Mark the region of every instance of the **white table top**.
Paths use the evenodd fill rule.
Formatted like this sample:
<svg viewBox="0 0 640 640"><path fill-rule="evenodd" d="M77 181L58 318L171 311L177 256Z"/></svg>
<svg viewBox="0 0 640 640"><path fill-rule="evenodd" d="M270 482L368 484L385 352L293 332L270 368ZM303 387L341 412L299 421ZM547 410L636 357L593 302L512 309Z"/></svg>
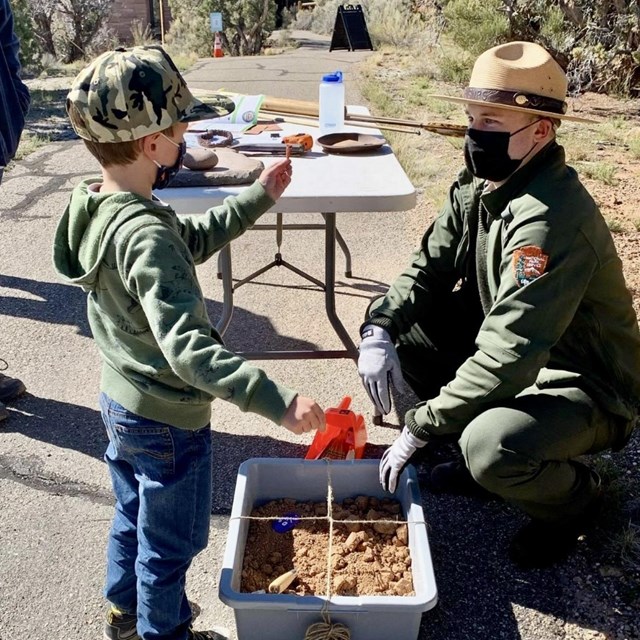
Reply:
<svg viewBox="0 0 640 640"><path fill-rule="evenodd" d="M320 145L314 144L313 149L303 156L292 157L294 179L272 210L284 213L314 213L384 211L407 211L415 206L416 192L390 147L385 144L380 150L371 153L342 155L324 153ZM160 198L171 205L178 214L203 213L207 208L220 204L225 197L239 194L247 185L228 186L167 188L157 194ZM282 136L303 132L310 133L315 141L320 134L318 128L305 125L280 122ZM344 130L382 136L380 130L346 125ZM267 134L242 136L241 142L272 141ZM266 165L278 159L272 156L254 156ZM364 114L369 112L363 107L349 106L348 112Z"/></svg>

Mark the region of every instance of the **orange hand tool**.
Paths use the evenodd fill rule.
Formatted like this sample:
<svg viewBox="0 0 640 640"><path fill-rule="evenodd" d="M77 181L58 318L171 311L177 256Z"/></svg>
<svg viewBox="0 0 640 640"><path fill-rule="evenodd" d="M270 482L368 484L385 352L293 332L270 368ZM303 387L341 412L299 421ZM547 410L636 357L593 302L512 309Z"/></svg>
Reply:
<svg viewBox="0 0 640 640"><path fill-rule="evenodd" d="M310 150L313 145L313 139L310 134L302 133L286 136L281 140L285 144L301 144L305 152Z"/></svg>

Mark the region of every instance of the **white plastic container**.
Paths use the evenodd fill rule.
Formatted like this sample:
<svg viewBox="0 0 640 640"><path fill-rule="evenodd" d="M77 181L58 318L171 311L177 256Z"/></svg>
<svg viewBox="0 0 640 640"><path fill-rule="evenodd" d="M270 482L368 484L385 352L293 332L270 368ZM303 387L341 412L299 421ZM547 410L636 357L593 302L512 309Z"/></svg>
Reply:
<svg viewBox="0 0 640 640"><path fill-rule="evenodd" d="M344 129L345 103L345 94L343 80L343 75L341 71L336 72L324 75L320 84L319 91L319 126L321 135L340 132Z"/></svg>
<svg viewBox="0 0 640 640"><path fill-rule="evenodd" d="M257 594L240 592L241 574L250 515L254 507L276 499L287 498L298 500L325 501L330 483L335 501L359 495L390 497L379 485L377 460L356 460L350 461L255 458L246 461L239 467L219 588L220 600L234 609L238 640L302 640L310 624L322 621L322 610L327 600L325 596L299 596L287 594ZM328 611L332 623L340 622L349 628L351 640L417 640L422 613L434 607L437 601L437 591L415 469L409 465L400 476L395 497L401 504L403 516L408 524L414 596L331 596Z"/></svg>

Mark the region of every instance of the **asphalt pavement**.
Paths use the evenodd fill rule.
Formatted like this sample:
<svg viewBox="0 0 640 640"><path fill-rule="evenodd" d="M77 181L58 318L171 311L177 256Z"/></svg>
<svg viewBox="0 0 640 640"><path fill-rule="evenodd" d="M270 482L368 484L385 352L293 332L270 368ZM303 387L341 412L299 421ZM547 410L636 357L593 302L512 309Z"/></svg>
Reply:
<svg viewBox="0 0 640 640"><path fill-rule="evenodd" d="M60 640L101 638L105 607L102 595L105 547L113 506L108 474L102 456L107 442L97 406L100 362L86 319L83 291L60 282L52 268L52 235L74 185L99 169L79 139L47 144L6 173L0 192L0 357L9 362L8 374L22 378L29 393L9 406L10 417L0 424L0 640ZM521 518L503 504L423 495L441 603L423 617L419 639L456 640L606 638L638 637L631 626L625 631L626 612L604 596L581 598L601 577L592 571L593 558L584 553L557 570L520 573L505 561L504 545ZM213 405L214 487L210 545L195 561L188 575L188 595L202 609L197 628L223 625L235 630L233 611L217 599L218 581L238 465L250 457L303 457L312 436L298 437L256 415L242 413L233 406L217 400ZM234 318L224 340L234 350L342 347L325 317L322 292L290 271L278 267L236 291ZM328 51L328 39L296 34L302 46L281 55L200 60L185 76L191 86L316 101L321 74L338 69L344 71L348 104L365 104L357 88L356 64L370 52ZM354 340L369 299L382 292L403 267L417 238L407 237L404 221L411 212L338 215L338 226L353 256L353 277L345 278L338 253L336 310ZM270 376L315 398L324 407L336 406L344 395L352 395L354 410L365 415L369 434L368 456L375 457L394 439L411 396L400 397L386 423L376 428L353 361L347 360L261 361ZM322 235L317 231L285 232L282 258L322 279L323 271ZM275 233L248 233L233 244L234 275L239 278L274 258ZM220 313L222 293L214 260L198 268L212 321ZM610 616L622 616L614 625L623 635L611 634Z"/></svg>

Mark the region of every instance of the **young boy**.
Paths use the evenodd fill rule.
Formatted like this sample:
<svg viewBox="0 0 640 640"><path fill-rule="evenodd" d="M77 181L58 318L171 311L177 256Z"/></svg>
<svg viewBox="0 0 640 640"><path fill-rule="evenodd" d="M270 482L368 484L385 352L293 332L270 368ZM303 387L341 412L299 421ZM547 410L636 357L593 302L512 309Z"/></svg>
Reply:
<svg viewBox="0 0 640 640"><path fill-rule="evenodd" d="M242 410L260 414L298 434L325 427L323 410L312 400L270 380L265 373L227 350L209 320L194 268L248 228L275 203L291 180L291 162L285 159L264 170L254 185L200 216L178 218L171 208L152 195L152 190L164 187L180 168L185 146L183 138L188 122L223 115L233 110L233 103L221 97L209 106L194 98L168 55L158 46L121 49L103 54L76 77L66 103L73 127L102 166L102 178L87 179L75 189L56 232L53 261L59 274L88 292L88 318L103 359L100 404L110 443L105 454L116 498L116 511L108 542L105 596L111 604L104 636L108 640L202 640L220 637L212 632L196 632L191 628L192 614L185 592L185 574L192 560L207 544L211 503L211 476L210 403L217 397L232 402Z"/></svg>

